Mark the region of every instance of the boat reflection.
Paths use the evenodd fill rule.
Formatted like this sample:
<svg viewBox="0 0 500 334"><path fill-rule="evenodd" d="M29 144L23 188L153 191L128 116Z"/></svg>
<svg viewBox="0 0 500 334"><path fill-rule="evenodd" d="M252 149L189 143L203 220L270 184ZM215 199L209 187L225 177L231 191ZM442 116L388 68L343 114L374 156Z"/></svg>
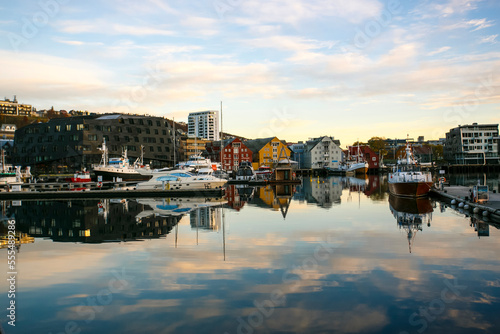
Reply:
<svg viewBox="0 0 500 334"><path fill-rule="evenodd" d="M408 241L409 251L411 254L413 244L418 231L422 231L422 225L425 224L430 228L432 217L433 207L429 198L404 198L392 195L389 195L389 203L391 212L396 219L398 227L406 232Z"/></svg>

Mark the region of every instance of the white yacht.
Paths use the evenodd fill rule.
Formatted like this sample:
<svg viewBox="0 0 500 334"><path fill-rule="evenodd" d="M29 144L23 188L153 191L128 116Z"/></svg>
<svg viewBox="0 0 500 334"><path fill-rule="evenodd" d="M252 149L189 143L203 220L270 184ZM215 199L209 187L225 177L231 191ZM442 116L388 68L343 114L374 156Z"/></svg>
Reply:
<svg viewBox="0 0 500 334"><path fill-rule="evenodd" d="M227 182L227 180L218 178L213 175L213 170L210 168L203 168L198 171L198 173L193 173L182 170L173 170L162 172L152 174L152 178L149 181L137 183L136 190L170 190L174 191L177 190L181 191L198 190L212 190L221 189Z"/></svg>

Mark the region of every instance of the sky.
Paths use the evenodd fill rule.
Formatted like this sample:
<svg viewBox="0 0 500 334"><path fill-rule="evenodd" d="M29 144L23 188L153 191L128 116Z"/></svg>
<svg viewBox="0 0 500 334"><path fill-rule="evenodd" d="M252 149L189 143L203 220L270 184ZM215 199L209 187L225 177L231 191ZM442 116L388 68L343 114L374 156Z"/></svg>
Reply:
<svg viewBox="0 0 500 334"><path fill-rule="evenodd" d="M38 109L86 110L99 113L117 112L160 116L186 122L189 112L222 109L223 131L250 138L274 136L292 142L327 135L340 140L342 147L374 137L399 138L424 136L426 140L442 138L449 129L466 123L500 123L500 63L499 32L500 2L496 0L208 0L193 1L173 0L88 0L18 0L0 2L0 98L13 98L15 94L19 102L31 104Z"/></svg>

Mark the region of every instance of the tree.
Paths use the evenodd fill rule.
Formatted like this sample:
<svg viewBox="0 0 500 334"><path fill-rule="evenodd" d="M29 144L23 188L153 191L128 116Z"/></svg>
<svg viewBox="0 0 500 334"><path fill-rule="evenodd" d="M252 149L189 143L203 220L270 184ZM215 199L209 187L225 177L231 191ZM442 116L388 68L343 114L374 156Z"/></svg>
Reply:
<svg viewBox="0 0 500 334"><path fill-rule="evenodd" d="M378 153L380 152L383 156L387 155L388 151L387 150L387 144L384 137L373 137L368 140L368 145L373 151Z"/></svg>

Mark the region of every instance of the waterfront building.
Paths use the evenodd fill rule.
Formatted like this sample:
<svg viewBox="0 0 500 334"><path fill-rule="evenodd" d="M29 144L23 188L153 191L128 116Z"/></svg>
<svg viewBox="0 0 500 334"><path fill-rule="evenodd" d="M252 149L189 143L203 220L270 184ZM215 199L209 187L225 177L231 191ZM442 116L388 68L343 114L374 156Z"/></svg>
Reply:
<svg viewBox="0 0 500 334"><path fill-rule="evenodd" d="M191 156L197 155L201 155L206 149L206 145L209 141L203 138L190 137L186 135L182 135L180 138L180 145L178 150L179 156L180 161L188 161Z"/></svg>
<svg viewBox="0 0 500 334"><path fill-rule="evenodd" d="M2 102L0 99L0 114L10 115L15 116L30 116L33 111L33 107L31 105L18 103L16 96L13 97L15 98L11 101L12 100L5 98Z"/></svg>
<svg viewBox="0 0 500 334"><path fill-rule="evenodd" d="M261 138L257 139L247 140L243 142L246 146L252 153L252 160L253 168L257 169L261 166L276 167L279 161L283 159L289 159L291 151L287 146L285 142L280 140L276 137L271 137L267 138Z"/></svg>
<svg viewBox="0 0 500 334"><path fill-rule="evenodd" d="M498 124L482 124L474 123L471 125L463 125L450 129L446 136L445 144L443 149L444 157L450 164L465 165L476 165L499 164L499 156L498 139L496 139L499 135Z"/></svg>
<svg viewBox="0 0 500 334"><path fill-rule="evenodd" d="M243 161L252 162L253 153L245 144L240 138L236 137L234 138L229 138L222 141L223 150L222 155L222 161L221 166L223 170L230 171L234 171L238 169L239 164ZM210 159L213 162L221 162L221 140L207 143L205 151L203 155Z"/></svg>
<svg viewBox="0 0 500 334"><path fill-rule="evenodd" d="M56 172L65 172L78 170L82 168L90 169L92 165L100 163L102 153L99 149L105 139L109 157L121 157L123 149L127 149L127 153L131 163L141 155L141 150L143 151L144 161L154 167L173 166L174 160L174 150L172 121L159 117L142 116L138 115L108 114L96 116L82 116L50 119L47 123L31 124L15 131L13 157L15 165L31 166L33 171ZM175 161L179 161L177 156Z"/></svg>
<svg viewBox="0 0 500 334"><path fill-rule="evenodd" d="M304 153L303 154L304 160L303 168L314 169L320 169L324 168L333 169L338 169L339 165L342 160L342 151L340 148L340 141L328 136L321 136L323 137L314 138L306 142Z"/></svg>
<svg viewBox="0 0 500 334"><path fill-rule="evenodd" d="M306 148L306 144L302 141L297 142L299 143L295 143L288 146L290 148L291 152L291 159L295 161L297 161L299 169L303 169L307 167L305 167L304 155Z"/></svg>
<svg viewBox="0 0 500 334"><path fill-rule="evenodd" d="M200 112L193 112L188 115L188 135L192 137L200 137L209 140L214 141L219 140L219 111L202 111Z"/></svg>

